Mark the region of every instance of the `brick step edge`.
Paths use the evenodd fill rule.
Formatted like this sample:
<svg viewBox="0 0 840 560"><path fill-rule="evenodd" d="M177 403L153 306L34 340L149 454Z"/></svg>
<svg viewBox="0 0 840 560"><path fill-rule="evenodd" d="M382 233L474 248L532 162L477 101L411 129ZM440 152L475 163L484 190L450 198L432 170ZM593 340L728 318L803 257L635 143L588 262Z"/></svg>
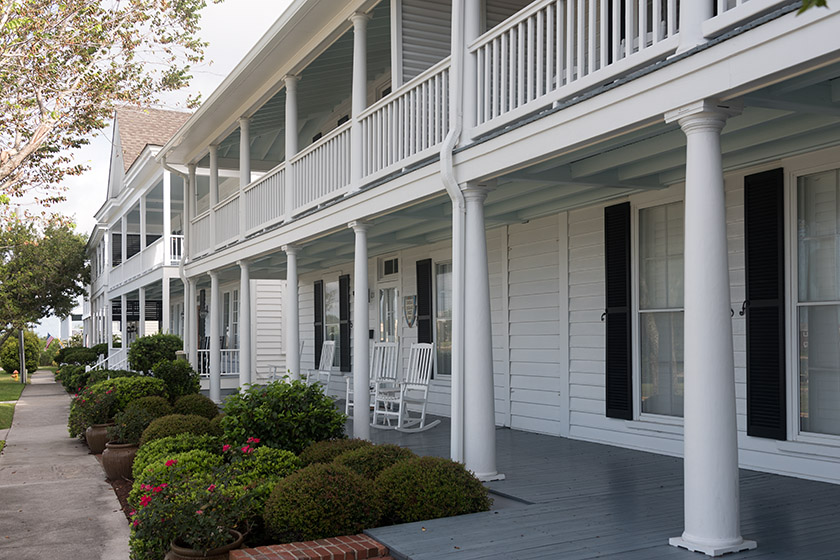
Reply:
<svg viewBox="0 0 840 560"><path fill-rule="evenodd" d="M388 554L388 550L385 546L364 534L360 534L309 541L267 546L254 548L234 550L230 552L229 560L363 560L370 559L393 560Z"/></svg>

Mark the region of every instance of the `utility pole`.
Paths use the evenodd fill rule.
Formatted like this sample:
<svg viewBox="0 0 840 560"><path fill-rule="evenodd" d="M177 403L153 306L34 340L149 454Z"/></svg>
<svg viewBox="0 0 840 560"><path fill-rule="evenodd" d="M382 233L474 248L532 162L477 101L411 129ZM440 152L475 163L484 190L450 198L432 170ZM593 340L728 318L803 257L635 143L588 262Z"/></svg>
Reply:
<svg viewBox="0 0 840 560"><path fill-rule="evenodd" d="M20 379L21 383L25 384L27 375L26 368L25 356L24 339L24 330L20 328L19 333L19 345Z"/></svg>

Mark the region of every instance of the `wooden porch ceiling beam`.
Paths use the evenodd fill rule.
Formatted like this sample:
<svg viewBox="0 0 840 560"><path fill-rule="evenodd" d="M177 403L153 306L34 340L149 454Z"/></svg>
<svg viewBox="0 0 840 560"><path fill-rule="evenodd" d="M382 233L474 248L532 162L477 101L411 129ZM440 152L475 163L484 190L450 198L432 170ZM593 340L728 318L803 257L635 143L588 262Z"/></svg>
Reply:
<svg viewBox="0 0 840 560"><path fill-rule="evenodd" d="M825 99L807 99L784 97L770 97L758 95L751 95L744 98L745 105L783 110L801 113L840 117L840 105L833 103L827 94Z"/></svg>
<svg viewBox="0 0 840 560"><path fill-rule="evenodd" d="M608 187L636 189L657 189L662 187L658 183L639 181L629 184L622 183L614 172L606 172L590 176L585 180L577 180L572 178L570 166L563 166L550 171L545 171L538 174L532 174L522 171L516 172L507 176L518 181L530 182L531 181L549 184L556 187L563 186Z"/></svg>

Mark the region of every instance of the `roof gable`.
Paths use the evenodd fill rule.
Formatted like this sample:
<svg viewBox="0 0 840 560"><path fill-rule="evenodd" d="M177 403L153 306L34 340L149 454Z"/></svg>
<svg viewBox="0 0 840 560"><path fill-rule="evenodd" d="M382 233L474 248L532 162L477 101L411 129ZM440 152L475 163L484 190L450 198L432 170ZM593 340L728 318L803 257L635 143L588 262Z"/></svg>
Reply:
<svg viewBox="0 0 840 560"><path fill-rule="evenodd" d="M124 106L117 108L115 117L119 127L119 144L121 151L123 171L127 172L140 155L147 145L163 146L187 120L191 113L157 109Z"/></svg>

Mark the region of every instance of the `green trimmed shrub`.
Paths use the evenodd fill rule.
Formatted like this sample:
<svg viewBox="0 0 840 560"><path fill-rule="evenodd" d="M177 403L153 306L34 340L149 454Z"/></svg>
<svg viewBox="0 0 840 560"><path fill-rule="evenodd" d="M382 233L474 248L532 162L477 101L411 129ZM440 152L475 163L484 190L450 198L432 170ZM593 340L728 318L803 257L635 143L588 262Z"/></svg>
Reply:
<svg viewBox="0 0 840 560"><path fill-rule="evenodd" d="M340 455L334 460L335 464L346 466L358 474L371 480L375 480L382 471L401 461L404 461L418 457L415 453L408 449L391 444L372 445L348 451Z"/></svg>
<svg viewBox="0 0 840 560"><path fill-rule="evenodd" d="M85 372L86 366L73 364L63 364L57 371L57 376L66 391L76 393L86 386L89 374Z"/></svg>
<svg viewBox="0 0 840 560"><path fill-rule="evenodd" d="M210 428L210 422L207 418L195 415L186 415L172 414L154 420L143 433L140 442L141 447L148 442L165 437L172 436L184 433L189 433L197 435L208 435Z"/></svg>
<svg viewBox="0 0 840 560"><path fill-rule="evenodd" d="M374 446L371 442L360 439L336 438L334 439L324 440L313 443L304 449L299 455L302 465L307 466L311 464L322 463L330 463L339 456L349 451Z"/></svg>
<svg viewBox="0 0 840 560"><path fill-rule="evenodd" d="M173 414L175 412L168 400L163 397L157 396L147 396L132 401L126 406L125 411L133 410L137 409L146 411L153 415L153 419Z"/></svg>
<svg viewBox="0 0 840 560"><path fill-rule="evenodd" d="M93 353L97 356L97 360L100 355L108 356L108 343L100 343L95 345L90 348Z"/></svg>
<svg viewBox="0 0 840 560"><path fill-rule="evenodd" d="M147 486L157 486L163 480L168 468L176 463L179 467L179 472L187 479L198 479L205 478L208 484L212 482L213 470L222 465L222 457L203 450L192 450L184 452L168 455L158 461L147 465L143 470L137 473L141 476L136 477L127 501L137 510L139 506L138 501L145 491ZM165 464L170 461L170 465Z"/></svg>
<svg viewBox="0 0 840 560"><path fill-rule="evenodd" d="M92 350L88 348L80 346L68 346L60 349L56 355L55 361L58 365L65 364L72 364L91 365L95 363L98 357L98 355Z"/></svg>
<svg viewBox="0 0 840 560"><path fill-rule="evenodd" d="M160 396L166 398L168 395L165 384L162 380L150 377L142 376L137 377L122 377L114 378L99 382L91 386L92 389L103 392L109 389L113 389L116 397L116 403L117 411L123 411L129 402L147 396Z"/></svg>
<svg viewBox="0 0 840 560"><path fill-rule="evenodd" d="M198 394L200 390L200 382L199 375L190 365L186 360L166 360L156 363L153 367L153 376L165 381L171 399L174 401L183 396L193 394Z"/></svg>
<svg viewBox="0 0 840 560"><path fill-rule="evenodd" d="M94 424L102 424L108 422L114 415L116 411L116 401L114 391L98 391L86 386L72 398L68 420L68 431L71 437L84 438L85 429Z"/></svg>
<svg viewBox="0 0 840 560"><path fill-rule="evenodd" d="M383 510L383 522L389 524L405 523L471 513L489 510L492 501L488 496L488 492L478 479L461 464L447 459L435 457L420 457L399 462L383 471L375 481L377 496Z"/></svg>
<svg viewBox="0 0 840 560"><path fill-rule="evenodd" d="M151 373L156 363L163 361L172 361L176 359L176 352L183 349L183 343L180 337L171 334L157 333L157 334L140 337L133 342L129 348L128 353L128 361L135 370L147 373Z"/></svg>
<svg viewBox="0 0 840 560"><path fill-rule="evenodd" d="M209 433L215 436L220 437L224 436L224 431L221 425L221 422L224 416L225 415L220 413L211 419L210 424L210 431Z"/></svg>
<svg viewBox="0 0 840 560"><path fill-rule="evenodd" d="M325 395L319 385L308 385L301 381L277 381L264 386L250 386L229 397L224 404L225 417L220 421L227 440L241 444L249 437L259 438L264 445L298 453L313 442L342 436L346 417L335 406L333 399Z"/></svg>
<svg viewBox="0 0 840 560"><path fill-rule="evenodd" d="M211 420L215 418L219 413L218 406L209 398L199 393L195 393L182 396L175 401L174 406L174 412L178 414L193 414L205 417Z"/></svg>
<svg viewBox="0 0 840 560"><path fill-rule="evenodd" d="M90 385L110 379L125 377L135 377L139 376L139 373L125 370L115 370L102 369L98 370L89 371L87 382Z"/></svg>
<svg viewBox="0 0 840 560"><path fill-rule="evenodd" d="M197 435L190 433L182 433L177 435L165 437L149 441L139 448L132 469L135 480L141 477L141 473L152 463L163 461L173 455L193 450L199 450L222 456L222 444L218 437L207 435Z"/></svg>
<svg viewBox="0 0 840 560"><path fill-rule="evenodd" d="M365 479L343 466L332 464L313 464L288 476L277 484L267 500L263 516L268 532L280 542L306 541L358 533L366 528L376 526L380 517L380 511L372 481Z"/></svg>
<svg viewBox="0 0 840 560"><path fill-rule="evenodd" d="M7 373L11 374L16 370L20 370L19 349L19 336L17 332L13 332L15 333L7 339L0 350L0 364ZM29 331L24 331L24 342L25 364L28 372L33 373L37 370L40 353L40 341L37 335L33 332Z"/></svg>
<svg viewBox="0 0 840 560"><path fill-rule="evenodd" d="M133 408L128 407L122 412L118 413L115 417L115 425L107 429L108 437L111 442L122 444L137 444L145 430L156 417L152 412L147 409L138 407Z"/></svg>

